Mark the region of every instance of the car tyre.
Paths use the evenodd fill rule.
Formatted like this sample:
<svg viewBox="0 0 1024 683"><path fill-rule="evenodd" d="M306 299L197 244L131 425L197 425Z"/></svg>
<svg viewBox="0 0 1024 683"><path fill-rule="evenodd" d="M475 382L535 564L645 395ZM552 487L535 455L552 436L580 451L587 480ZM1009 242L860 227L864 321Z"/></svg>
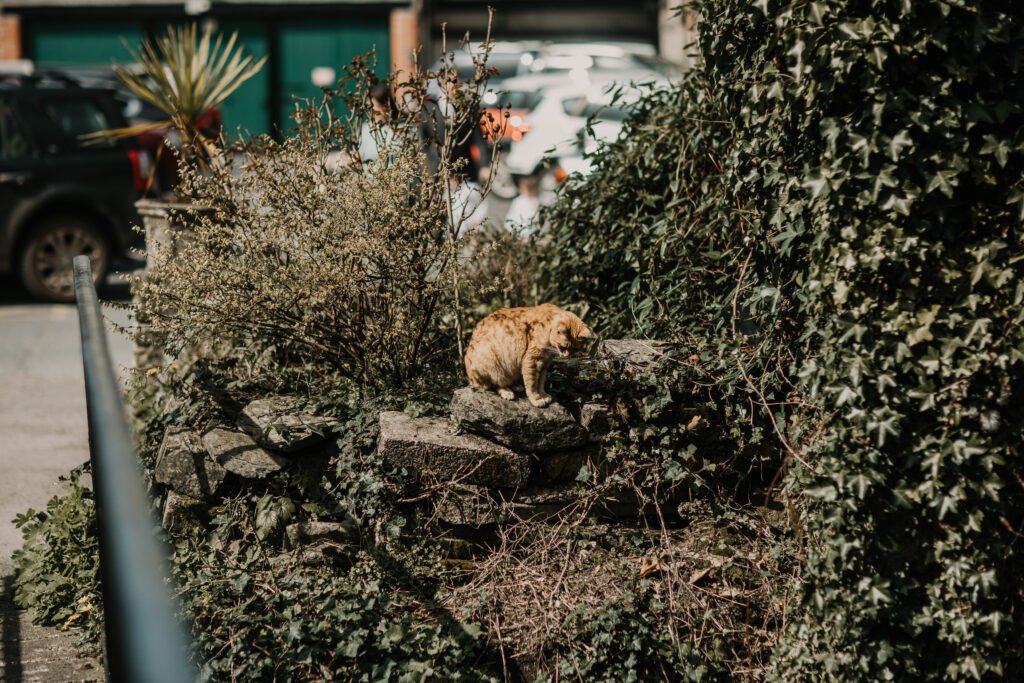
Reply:
<svg viewBox="0 0 1024 683"><path fill-rule="evenodd" d="M22 242L19 261L21 281L28 293L36 299L54 302L70 302L75 300L72 259L79 255L89 255L94 282L98 286L104 279L111 264L111 250L103 233L93 222L76 216L62 214L48 217L29 228Z"/></svg>

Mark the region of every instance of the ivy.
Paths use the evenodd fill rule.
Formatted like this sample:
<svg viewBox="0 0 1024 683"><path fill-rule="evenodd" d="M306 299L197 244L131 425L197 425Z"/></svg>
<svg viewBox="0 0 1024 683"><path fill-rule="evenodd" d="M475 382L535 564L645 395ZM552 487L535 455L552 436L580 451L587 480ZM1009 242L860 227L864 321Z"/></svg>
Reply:
<svg viewBox="0 0 1024 683"><path fill-rule="evenodd" d="M1021 437L1024 430L1024 277L1024 87L1024 12L997 2L851 0L773 1L710 0L703 5L700 44L705 64L673 89L644 101L618 141L594 159L594 175L569 185L549 215L555 256L547 283L554 296L584 308L603 332L701 341L701 361L715 373L715 391L769 421L772 444L787 453L789 494L803 497L808 550L800 610L776 652L773 676L781 680L971 680L1024 675L1024 649L1017 635L1024 624L1024 594L1017 576L1024 528Z"/></svg>

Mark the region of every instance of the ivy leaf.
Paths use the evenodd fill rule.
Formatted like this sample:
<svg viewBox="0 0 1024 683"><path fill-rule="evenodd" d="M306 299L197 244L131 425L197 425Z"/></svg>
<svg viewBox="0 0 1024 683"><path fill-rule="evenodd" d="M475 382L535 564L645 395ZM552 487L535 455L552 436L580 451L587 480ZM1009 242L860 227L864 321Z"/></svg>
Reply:
<svg viewBox="0 0 1024 683"><path fill-rule="evenodd" d="M993 155L1000 167L1005 167L1008 160L1009 150L1005 142L996 138L992 135L986 135L982 138L986 141L979 152L983 155Z"/></svg>
<svg viewBox="0 0 1024 683"><path fill-rule="evenodd" d="M909 149L913 149L913 142L907 130L903 129L890 139L888 146L888 151L890 159L894 162L899 161L904 150Z"/></svg>
<svg viewBox="0 0 1024 683"><path fill-rule="evenodd" d="M276 532L281 526L292 518L295 512L295 504L290 498L284 497L274 498L270 494L266 494L257 501L255 521L255 530L258 537L263 539Z"/></svg>
<svg viewBox="0 0 1024 683"><path fill-rule="evenodd" d="M949 198L953 198L953 190L955 175L952 171L936 171L926 187L926 193L930 193L933 189L939 189L942 194Z"/></svg>
<svg viewBox="0 0 1024 683"><path fill-rule="evenodd" d="M928 309L918 311L915 316L918 326L907 334L907 346L912 347L919 343L933 340L934 338L931 332L931 326L936 320L940 307L937 303Z"/></svg>
<svg viewBox="0 0 1024 683"><path fill-rule="evenodd" d="M804 494L809 497L825 501L827 502L836 500L838 496L838 490L834 483L823 483L818 485L811 485L804 489Z"/></svg>

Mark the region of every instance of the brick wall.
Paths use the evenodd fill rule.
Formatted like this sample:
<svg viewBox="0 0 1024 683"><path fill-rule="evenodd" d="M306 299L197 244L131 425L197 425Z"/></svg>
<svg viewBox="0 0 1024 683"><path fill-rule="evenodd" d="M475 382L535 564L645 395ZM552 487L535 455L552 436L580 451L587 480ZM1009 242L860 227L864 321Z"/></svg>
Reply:
<svg viewBox="0 0 1024 683"><path fill-rule="evenodd" d="M18 59L22 58L20 21L18 16L0 14L0 60L9 60Z"/></svg>

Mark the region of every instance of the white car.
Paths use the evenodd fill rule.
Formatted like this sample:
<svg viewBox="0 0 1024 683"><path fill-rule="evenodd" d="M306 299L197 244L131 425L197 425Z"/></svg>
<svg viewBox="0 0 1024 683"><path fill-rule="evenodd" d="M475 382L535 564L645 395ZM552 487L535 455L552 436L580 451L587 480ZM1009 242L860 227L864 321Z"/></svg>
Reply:
<svg viewBox="0 0 1024 683"><path fill-rule="evenodd" d="M514 175L532 175L544 169L547 161L556 161L567 172L587 172L590 164L585 157L602 142L613 140L619 135L629 106L651 91L668 83L664 77L652 72L613 72L609 74L592 75L588 82L580 82L568 79L557 85L548 85L536 106L528 113L529 129L522 139L514 144L505 160L509 171ZM505 83L503 88L512 90L520 79L514 79Z"/></svg>
<svg viewBox="0 0 1024 683"><path fill-rule="evenodd" d="M523 64L526 68L518 73L540 74L567 73L577 74L610 71L628 72L633 71L653 71L666 78L677 79L682 73L680 66L658 56L653 46L638 43L611 42L607 43L557 43L547 44L529 56L524 56Z"/></svg>

